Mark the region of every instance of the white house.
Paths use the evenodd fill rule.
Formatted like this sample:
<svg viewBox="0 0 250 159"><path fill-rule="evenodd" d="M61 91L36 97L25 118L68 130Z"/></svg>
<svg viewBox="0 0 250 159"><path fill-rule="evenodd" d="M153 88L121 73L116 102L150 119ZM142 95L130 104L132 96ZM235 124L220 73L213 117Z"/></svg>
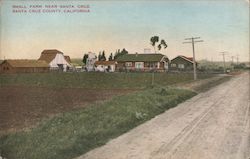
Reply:
<svg viewBox="0 0 250 159"><path fill-rule="evenodd" d="M49 65L50 66L50 70L61 70L65 72L70 68L72 68L72 65L69 63L71 63L70 58L69 56L64 56L62 52L55 49L51 49L53 50L44 50L41 54L40 58L37 60L42 60L46 61Z"/></svg>
<svg viewBox="0 0 250 159"><path fill-rule="evenodd" d="M95 71L95 65L94 65L97 60L97 55L96 57L95 53L89 52L88 55L88 57L86 61L86 70L89 71Z"/></svg>
<svg viewBox="0 0 250 159"><path fill-rule="evenodd" d="M117 62L115 61L96 61L95 64L96 71L103 72L115 72L115 70Z"/></svg>

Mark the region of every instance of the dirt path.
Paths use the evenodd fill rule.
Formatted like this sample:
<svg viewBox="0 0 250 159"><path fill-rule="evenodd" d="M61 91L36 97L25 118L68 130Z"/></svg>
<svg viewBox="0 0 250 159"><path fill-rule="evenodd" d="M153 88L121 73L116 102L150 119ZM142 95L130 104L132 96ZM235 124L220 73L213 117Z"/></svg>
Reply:
<svg viewBox="0 0 250 159"><path fill-rule="evenodd" d="M123 135L109 142L105 145L99 148L95 149L84 155L77 158L78 159L242 159L249 159L250 143L250 126L249 122L250 118L249 103L249 74L245 73L206 92L202 93L191 99L143 124Z"/></svg>

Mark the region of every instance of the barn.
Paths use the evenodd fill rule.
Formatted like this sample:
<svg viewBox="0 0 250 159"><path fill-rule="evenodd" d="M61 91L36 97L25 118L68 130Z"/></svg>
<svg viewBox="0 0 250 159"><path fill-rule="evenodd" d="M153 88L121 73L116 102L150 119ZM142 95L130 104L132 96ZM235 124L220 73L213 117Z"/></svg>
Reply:
<svg viewBox="0 0 250 159"><path fill-rule="evenodd" d="M0 65L0 72L3 73L25 73L42 72L48 72L49 70L49 66L47 62L40 60L41 61L33 60L4 60Z"/></svg>
<svg viewBox="0 0 250 159"><path fill-rule="evenodd" d="M49 65L50 66L50 70L60 70L65 72L71 68L72 68L71 61L70 62L70 57L68 56L64 56L62 52L58 50L54 49L50 49L52 50L43 50L39 59L37 60L41 60L46 61Z"/></svg>

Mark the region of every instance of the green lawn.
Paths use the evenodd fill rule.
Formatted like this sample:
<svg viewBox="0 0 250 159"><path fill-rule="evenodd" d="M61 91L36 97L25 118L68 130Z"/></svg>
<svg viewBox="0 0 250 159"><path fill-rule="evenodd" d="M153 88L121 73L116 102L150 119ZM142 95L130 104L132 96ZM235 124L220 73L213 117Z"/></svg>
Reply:
<svg viewBox="0 0 250 159"><path fill-rule="evenodd" d="M56 87L71 87L76 88L74 87L97 89L115 89L132 88L136 88L140 89L142 88L146 88L151 85L152 79L152 73L102 73L92 72L88 73L84 72L82 73L36 73L28 74L30 73L22 74L0 74L0 85L24 85ZM179 74L155 73L155 77L154 84L159 85L165 86L182 82L190 81L194 78L192 74L179 73ZM197 77L201 79L206 78L213 76L214 75L208 74L199 74Z"/></svg>
<svg viewBox="0 0 250 159"><path fill-rule="evenodd" d="M103 145L111 139L116 137L161 113L168 109L173 107L191 97L195 95L195 93L187 90L175 89L167 89L160 87L156 87L152 89L147 89L127 95L114 97L113 99L102 103L92 105L84 109L64 113L47 121L43 121L39 126L29 131L12 134L0 137L0 149L3 155L10 159L71 159L88 151L96 147ZM108 74L103 74L103 76L107 76L111 78ZM135 74L130 74L129 76L138 76ZM97 76L96 74L92 74L93 76ZM57 76L64 76L64 74L60 75ZM86 73L81 76L86 76ZM48 76L55 76L53 75L45 75Z"/></svg>

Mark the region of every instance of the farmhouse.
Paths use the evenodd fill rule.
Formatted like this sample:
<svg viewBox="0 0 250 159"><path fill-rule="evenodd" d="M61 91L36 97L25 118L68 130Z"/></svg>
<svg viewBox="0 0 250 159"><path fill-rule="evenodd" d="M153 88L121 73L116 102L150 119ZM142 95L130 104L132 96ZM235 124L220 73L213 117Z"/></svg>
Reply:
<svg viewBox="0 0 250 159"><path fill-rule="evenodd" d="M0 65L0 72L3 73L24 73L41 72L48 72L49 70L49 66L47 62L40 60L42 61L32 60L4 60Z"/></svg>
<svg viewBox="0 0 250 159"><path fill-rule="evenodd" d="M106 72L115 72L116 65L116 61L96 61L95 64L96 71L104 72L108 71Z"/></svg>
<svg viewBox="0 0 250 159"><path fill-rule="evenodd" d="M42 60L46 61L49 65L50 66L50 70L60 70L65 72L70 68L72 68L71 64L69 63L71 63L70 58L69 56L64 56L62 52L55 49L51 50L44 50L41 54L40 58L37 60Z"/></svg>
<svg viewBox="0 0 250 159"><path fill-rule="evenodd" d="M153 71L161 72L168 71L169 60L165 55L159 54L151 54L153 53L147 54L141 54L135 53L137 54L126 54L121 56L116 59L117 63L117 70L122 71Z"/></svg>
<svg viewBox="0 0 250 159"><path fill-rule="evenodd" d="M193 70L193 58L191 57L187 57L180 55L171 60L170 70L171 68L171 70L182 71L189 71ZM197 66L197 61L196 64Z"/></svg>

